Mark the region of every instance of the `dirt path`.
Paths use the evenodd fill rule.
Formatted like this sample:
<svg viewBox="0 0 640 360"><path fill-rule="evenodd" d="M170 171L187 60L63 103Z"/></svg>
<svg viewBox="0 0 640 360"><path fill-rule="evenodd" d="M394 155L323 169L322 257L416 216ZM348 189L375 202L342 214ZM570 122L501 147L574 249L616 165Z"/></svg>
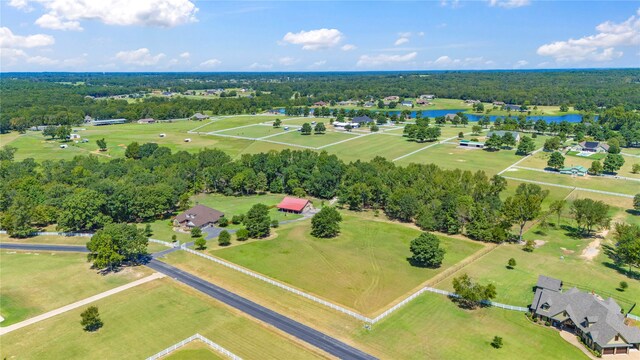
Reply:
<svg viewBox="0 0 640 360"><path fill-rule="evenodd" d="M109 296L137 286L160 278L165 277L165 275L160 273L154 273L154 274L110 290L101 293L79 301L59 308L23 321L6 327L0 328L0 336L21 328L28 326L74 309L91 303Z"/></svg>

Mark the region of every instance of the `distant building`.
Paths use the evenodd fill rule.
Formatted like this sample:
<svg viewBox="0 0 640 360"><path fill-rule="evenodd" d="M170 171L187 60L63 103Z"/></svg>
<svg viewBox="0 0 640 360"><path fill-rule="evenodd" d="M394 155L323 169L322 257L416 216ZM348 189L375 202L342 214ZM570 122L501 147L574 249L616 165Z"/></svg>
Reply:
<svg viewBox="0 0 640 360"><path fill-rule="evenodd" d="M87 123L93 121L93 118L91 116L87 115L84 118L84 122Z"/></svg>
<svg viewBox="0 0 640 360"><path fill-rule="evenodd" d="M364 107L369 108L373 107L376 104L372 103L374 102L368 101L364 103Z"/></svg>
<svg viewBox="0 0 640 360"><path fill-rule="evenodd" d="M151 124L156 122L156 120L152 118L145 118L137 121L138 124Z"/></svg>
<svg viewBox="0 0 640 360"><path fill-rule="evenodd" d="M482 142L466 140L460 140L459 145L460 147L477 148L481 149L484 148L484 143Z"/></svg>
<svg viewBox="0 0 640 360"><path fill-rule="evenodd" d="M225 215L221 212L203 205L197 205L177 215L174 221L174 225L186 229L190 229L196 227L201 228L205 228L214 224Z"/></svg>
<svg viewBox="0 0 640 360"><path fill-rule="evenodd" d="M511 134L515 139L516 143L520 141L520 135L518 132L512 131L489 131L486 136L487 139L491 137L495 134L502 138L503 137L504 137L506 133L511 133Z"/></svg>
<svg viewBox="0 0 640 360"><path fill-rule="evenodd" d="M399 96L388 96L384 98L384 101L389 101L387 102L395 101L395 102L399 101Z"/></svg>
<svg viewBox="0 0 640 360"><path fill-rule="evenodd" d="M328 105L329 104L323 101L318 101L313 104L314 106L318 106L323 107Z"/></svg>
<svg viewBox="0 0 640 360"><path fill-rule="evenodd" d="M361 116L353 118L351 122L353 123L360 124L367 124L373 122L373 118L372 120L369 116L364 115L366 116Z"/></svg>
<svg viewBox="0 0 640 360"><path fill-rule="evenodd" d="M127 122L127 120L123 118L118 118L120 119L114 119L96 120L92 120L89 124L96 126L101 126L119 124L123 124Z"/></svg>
<svg viewBox="0 0 640 360"><path fill-rule="evenodd" d="M427 94L425 95L420 95L420 97L419 98L423 100L432 100L436 98L436 96L431 94Z"/></svg>
<svg viewBox="0 0 640 360"><path fill-rule="evenodd" d="M471 105L480 103L480 101L478 100L467 99L466 101L465 99L465 103L467 104L471 104Z"/></svg>
<svg viewBox="0 0 640 360"><path fill-rule="evenodd" d="M73 140L78 139L82 138L81 137L79 134L73 133L71 135L70 133L69 139Z"/></svg>
<svg viewBox="0 0 640 360"><path fill-rule="evenodd" d="M416 102L416 104L421 105L428 105L431 103L425 99L417 99Z"/></svg>
<svg viewBox="0 0 640 360"><path fill-rule="evenodd" d="M300 214L312 208L310 200L286 196L277 206L280 211L296 213Z"/></svg>
<svg viewBox="0 0 640 360"><path fill-rule="evenodd" d="M404 101L400 104L403 106L412 107L413 105L414 104L410 101Z"/></svg>
<svg viewBox="0 0 640 360"><path fill-rule="evenodd" d="M562 282L557 279L540 276L534 291L534 295L530 310L534 317L550 323L554 327L571 332L578 336L586 346L604 355L625 354L634 354L629 359L639 355L640 343L640 329L625 324L625 318L620 307L612 298L604 299L592 292L583 292L574 287L566 292L562 290Z"/></svg>
<svg viewBox="0 0 640 360"><path fill-rule="evenodd" d="M503 105L503 107L505 110L516 111L520 112L524 111L521 106L517 105L510 104L507 104Z"/></svg>
<svg viewBox="0 0 640 360"><path fill-rule="evenodd" d="M575 166L565 167L561 169L560 168L560 173L563 174L577 176L584 176L587 174L588 170L586 167L577 165L579 166Z"/></svg>
<svg viewBox="0 0 640 360"><path fill-rule="evenodd" d="M193 119L200 120L204 120L209 118L209 116L203 114L198 112L199 113L196 113L192 116L190 117Z"/></svg>
<svg viewBox="0 0 640 360"><path fill-rule="evenodd" d="M505 103L501 101L494 101L492 104L495 106L501 107L505 105Z"/></svg>
<svg viewBox="0 0 640 360"><path fill-rule="evenodd" d="M360 126L360 124L359 123L347 122L342 122L334 121L332 125L337 129L344 129L349 125L353 128L359 128Z"/></svg>
<svg viewBox="0 0 640 360"><path fill-rule="evenodd" d="M585 141L579 143L578 147L579 151L586 152L600 153L609 151L609 145L605 143L601 142Z"/></svg>

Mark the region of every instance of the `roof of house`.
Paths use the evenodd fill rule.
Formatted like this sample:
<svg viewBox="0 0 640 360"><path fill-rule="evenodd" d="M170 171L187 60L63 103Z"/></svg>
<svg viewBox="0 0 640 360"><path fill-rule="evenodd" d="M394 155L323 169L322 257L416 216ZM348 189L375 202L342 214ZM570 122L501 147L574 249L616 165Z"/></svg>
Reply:
<svg viewBox="0 0 640 360"><path fill-rule="evenodd" d="M292 211L302 211L309 202L309 200L300 198L290 197L286 196L278 205L279 210L280 209Z"/></svg>
<svg viewBox="0 0 640 360"><path fill-rule="evenodd" d="M453 113L449 113L444 116L447 120L449 120L454 118L458 115Z"/></svg>
<svg viewBox="0 0 640 360"><path fill-rule="evenodd" d="M579 144L582 148L591 149L596 149L599 147L601 147L607 151L609 150L609 145L605 143L593 141L584 141L579 143Z"/></svg>
<svg viewBox="0 0 640 360"><path fill-rule="evenodd" d="M206 115L204 115L198 112L199 113L195 113L192 117L194 117L198 119L204 119L209 117Z"/></svg>
<svg viewBox="0 0 640 360"><path fill-rule="evenodd" d="M210 223L214 223L218 221L218 220L225 215L221 212L203 205L197 205L189 209L176 216L175 220L179 223L187 222L191 225L196 227L200 227Z"/></svg>
<svg viewBox="0 0 640 360"><path fill-rule="evenodd" d="M581 172L585 172L585 174L588 170L586 167L579 165L575 166L571 166L560 169L561 173L563 171L571 171L575 170Z"/></svg>
<svg viewBox="0 0 640 360"><path fill-rule="evenodd" d="M366 116L361 116L353 118L352 121L354 123L368 123L373 121L371 118L365 115Z"/></svg>
<svg viewBox="0 0 640 360"><path fill-rule="evenodd" d="M557 291L555 292L561 291L562 287L562 283L563 284L561 280L549 277L543 275L539 275L536 287L537 288L547 289L553 291Z"/></svg>
<svg viewBox="0 0 640 360"><path fill-rule="evenodd" d="M512 134L514 138L518 139L520 135L518 132L514 131L489 131L486 136L488 138L489 138L495 134L499 136L500 137L504 137L506 133L510 133Z"/></svg>
<svg viewBox="0 0 640 360"><path fill-rule="evenodd" d="M562 321L568 316L579 329L590 336L594 342L601 346L605 346L619 333L628 343L635 344L640 343L640 329L624 325L624 317L618 304L611 298L605 300L592 293L582 292L575 287L565 292L559 292L541 288L537 288L535 293L533 302L531 306L535 313Z"/></svg>
<svg viewBox="0 0 640 360"><path fill-rule="evenodd" d="M155 122L155 119L151 118L146 118L138 120L138 122Z"/></svg>

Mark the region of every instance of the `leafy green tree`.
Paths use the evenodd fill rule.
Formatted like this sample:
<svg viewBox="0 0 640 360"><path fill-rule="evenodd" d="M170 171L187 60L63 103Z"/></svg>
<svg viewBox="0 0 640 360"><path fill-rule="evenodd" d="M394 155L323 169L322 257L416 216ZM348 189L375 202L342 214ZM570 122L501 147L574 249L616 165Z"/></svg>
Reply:
<svg viewBox="0 0 640 360"><path fill-rule="evenodd" d="M248 232L249 237L254 238L262 238L266 237L270 235L270 222L271 220L268 213L269 209L266 205L262 204L254 204L251 208L247 213L245 219L244 224Z"/></svg>
<svg viewBox="0 0 640 360"><path fill-rule="evenodd" d="M454 291L459 297L458 299L464 307L472 309L476 307L481 301L494 299L496 295L496 287L492 284L482 285L473 281L466 273L453 279L453 285Z"/></svg>
<svg viewBox="0 0 640 360"><path fill-rule="evenodd" d="M151 237L153 234L153 232L150 224L146 224L144 231L144 235L147 237Z"/></svg>
<svg viewBox="0 0 640 360"><path fill-rule="evenodd" d="M640 173L640 163L636 163L638 164L634 164L633 163L632 168L631 172L634 174L636 174Z"/></svg>
<svg viewBox="0 0 640 360"><path fill-rule="evenodd" d="M151 157L154 153L159 147L159 145L155 143L145 143L139 147L139 149L138 153L140 158L146 158Z"/></svg>
<svg viewBox="0 0 640 360"><path fill-rule="evenodd" d="M624 292L629 287L628 283L625 281L620 281L619 286L620 290Z"/></svg>
<svg viewBox="0 0 640 360"><path fill-rule="evenodd" d="M236 233L236 237L237 241L244 241L248 239L249 237L249 233L247 229L239 229Z"/></svg>
<svg viewBox="0 0 640 360"><path fill-rule="evenodd" d="M496 349L498 349L502 348L503 344L503 340L502 337L496 336L495 335L490 345Z"/></svg>
<svg viewBox="0 0 640 360"><path fill-rule="evenodd" d="M595 229L608 228L610 224L611 218L608 214L609 206L601 201L595 201L588 198L574 200L571 211L580 229L584 234L588 235Z"/></svg>
<svg viewBox="0 0 640 360"><path fill-rule="evenodd" d="M315 125L314 129L314 133L317 134L323 134L326 132L326 128L323 122L319 122Z"/></svg>
<svg viewBox="0 0 640 360"><path fill-rule="evenodd" d="M559 107L560 112L567 112L568 110L568 106L565 104L560 105L560 109Z"/></svg>
<svg viewBox="0 0 640 360"><path fill-rule="evenodd" d="M505 132L501 139L502 145L507 147L511 148L516 145L516 140L514 136L511 132Z"/></svg>
<svg viewBox="0 0 640 360"><path fill-rule="evenodd" d="M125 157L131 159L140 159L140 145L136 142L131 142L126 148L125 153Z"/></svg>
<svg viewBox="0 0 640 360"><path fill-rule="evenodd" d="M636 194L633 199L633 206L634 210L639 211L640 211L640 193L638 194Z"/></svg>
<svg viewBox="0 0 640 360"><path fill-rule="evenodd" d="M485 141L485 148L492 151L495 151L500 149L502 145L502 138L498 135L494 133L494 134Z"/></svg>
<svg viewBox="0 0 640 360"><path fill-rule="evenodd" d="M552 214L556 214L557 218L556 227L560 225L561 216L564 209L566 205L566 200L556 200L549 205L549 212Z"/></svg>
<svg viewBox="0 0 640 360"><path fill-rule="evenodd" d="M640 226L635 224L616 223L614 235L615 244L614 253L614 258L619 266L628 266L629 274L632 274L631 267L640 267Z"/></svg>
<svg viewBox="0 0 640 360"><path fill-rule="evenodd" d="M619 154L621 151L620 145L620 141L616 138L610 138L607 143L609 146L608 153L611 154Z"/></svg>
<svg viewBox="0 0 640 360"><path fill-rule="evenodd" d="M560 138L561 137L555 136L553 137L548 139L544 141L543 149L546 151L555 151L561 148L562 146L562 142Z"/></svg>
<svg viewBox="0 0 640 360"><path fill-rule="evenodd" d="M479 125L473 125L472 128L472 133L475 135L479 135L481 133L482 129L483 128Z"/></svg>
<svg viewBox="0 0 640 360"><path fill-rule="evenodd" d="M312 131L312 128L310 124L308 123L304 123L302 126L301 130L301 134L304 135L310 135Z"/></svg>
<svg viewBox="0 0 640 360"><path fill-rule="evenodd" d="M193 227L192 229L191 227L190 234L192 238L202 237L202 230L198 227Z"/></svg>
<svg viewBox="0 0 640 360"><path fill-rule="evenodd" d="M220 227L227 227L229 224L229 220L225 217L223 217L218 220L217 225Z"/></svg>
<svg viewBox="0 0 640 360"><path fill-rule="evenodd" d="M611 173L615 173L616 172L624 165L625 161L623 156L619 154L612 154L610 153L606 155L606 156L603 163L603 167L604 171Z"/></svg>
<svg viewBox="0 0 640 360"><path fill-rule="evenodd" d="M273 127L275 128L279 128L281 126L282 122L279 118L276 118L274 122L273 123Z"/></svg>
<svg viewBox="0 0 640 360"><path fill-rule="evenodd" d="M270 226L273 228L278 228L279 226L279 221L275 219L273 219L272 221L271 219Z"/></svg>
<svg viewBox="0 0 640 360"><path fill-rule="evenodd" d="M63 231L72 231L93 230L111 221L111 218L105 214L106 199L104 195L93 190L84 188L79 188L65 198L61 203L57 223L58 228Z"/></svg>
<svg viewBox="0 0 640 360"><path fill-rule="evenodd" d="M134 225L129 225L122 223L107 224L103 229L97 231L91 238L87 244L87 248L90 252L87 259L93 263L93 268L104 269L111 271L121 266L126 262L133 263L138 263L148 255L147 251L148 239L144 234L143 230L139 229Z"/></svg>
<svg viewBox="0 0 640 360"><path fill-rule="evenodd" d="M507 267L510 269L513 269L516 265L517 264L515 259L514 258L510 258L508 261Z"/></svg>
<svg viewBox="0 0 640 360"><path fill-rule="evenodd" d="M224 230L219 234L218 239L218 244L221 246L227 246L231 244L231 236L229 232L225 230Z"/></svg>
<svg viewBox="0 0 640 360"><path fill-rule="evenodd" d="M603 170L603 167L601 162L597 160L596 160L592 162L591 166L588 170L589 173L593 175L598 175L602 174Z"/></svg>
<svg viewBox="0 0 640 360"><path fill-rule="evenodd" d="M370 131L373 132L378 132L379 130L379 126L375 124L374 124L370 127Z"/></svg>
<svg viewBox="0 0 640 360"><path fill-rule="evenodd" d="M348 124L344 127L346 131L350 132L353 128L354 127L350 124Z"/></svg>
<svg viewBox="0 0 640 360"><path fill-rule="evenodd" d="M96 140L96 143L100 151L105 151L107 150L107 146L106 142L104 138Z"/></svg>
<svg viewBox="0 0 640 360"><path fill-rule="evenodd" d="M206 240L202 237L198 237L194 242L194 243L196 250L202 250L206 249L207 245L207 244Z"/></svg>
<svg viewBox="0 0 640 360"><path fill-rule="evenodd" d="M550 156L550 157L547 163L547 166L557 170L563 167L564 167L565 158L560 152L556 151L554 151Z"/></svg>
<svg viewBox="0 0 640 360"><path fill-rule="evenodd" d="M329 238L337 236L340 231L340 227L339 223L342 221L342 217L338 211L333 207L323 207L320 211L313 216L311 222L312 228L311 235L320 238Z"/></svg>
<svg viewBox="0 0 640 360"><path fill-rule="evenodd" d="M523 250L527 252L533 252L535 248L535 242L532 240L527 240L523 247Z"/></svg>
<svg viewBox="0 0 640 360"><path fill-rule="evenodd" d="M244 219L244 215L243 214L239 214L237 215L233 215L231 222L236 225L242 223Z"/></svg>
<svg viewBox="0 0 640 360"><path fill-rule="evenodd" d="M72 130L70 126L66 125L61 125L63 126L58 126L56 129L56 137L61 140L65 140L69 138L71 134Z"/></svg>
<svg viewBox="0 0 640 360"><path fill-rule="evenodd" d="M49 137L52 139L54 139L55 138L57 134L57 130L56 126L52 125L48 125L43 131L43 136L48 137Z"/></svg>
<svg viewBox="0 0 640 360"><path fill-rule="evenodd" d="M522 242L523 231L526 224L540 215L542 201L548 196L548 190L542 190L537 184L529 184L521 183L516 190L516 194L506 199L503 208L503 213L510 222L515 222L519 227L519 241Z"/></svg>
<svg viewBox="0 0 640 360"><path fill-rule="evenodd" d="M5 145L1 147L0 148L0 161L5 161L3 160L9 161L13 161L14 159L14 155L17 150L18 149L14 147L9 145Z"/></svg>
<svg viewBox="0 0 640 360"><path fill-rule="evenodd" d="M99 315L98 307L94 306L91 306L81 313L81 324L84 330L90 332L96 331L101 328L104 324Z"/></svg>
<svg viewBox="0 0 640 360"><path fill-rule="evenodd" d="M531 153L535 150L535 144L532 138L531 138L527 136L522 136L522 137L519 144L518 143L517 151L516 153L520 155L527 155Z"/></svg>
<svg viewBox="0 0 640 360"><path fill-rule="evenodd" d="M412 240L410 244L410 250L412 254L410 261L414 265L424 267L436 268L441 266L446 251L440 247L440 242L438 237L429 233L424 232L417 238Z"/></svg>

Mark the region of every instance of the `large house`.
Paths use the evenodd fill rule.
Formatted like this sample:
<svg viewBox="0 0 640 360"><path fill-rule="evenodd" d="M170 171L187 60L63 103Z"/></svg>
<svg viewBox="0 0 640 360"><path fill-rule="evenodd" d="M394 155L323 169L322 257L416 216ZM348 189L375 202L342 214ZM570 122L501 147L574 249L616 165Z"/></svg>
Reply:
<svg viewBox="0 0 640 360"><path fill-rule="evenodd" d="M420 94L419 99L426 100L432 100L436 98L436 96L431 94L423 94L425 95L421 95Z"/></svg>
<svg viewBox="0 0 640 360"><path fill-rule="evenodd" d="M512 131L489 131L486 135L486 137L487 139L491 137L495 134L499 136L500 138L504 137L506 133L511 133L511 134L515 139L516 143L520 141L520 135L518 132Z"/></svg>
<svg viewBox="0 0 640 360"><path fill-rule="evenodd" d="M225 215L221 212L203 205L197 205L177 215L174 221L174 225L186 229L190 229L195 227L204 228L214 224Z"/></svg>
<svg viewBox="0 0 640 360"><path fill-rule="evenodd" d="M311 209L312 206L310 201L306 199L297 198L295 197L291 197L287 196L277 206L280 211L296 213L299 214Z"/></svg>
<svg viewBox="0 0 640 360"><path fill-rule="evenodd" d="M608 152L609 150L609 145L605 143L601 142L587 141L583 141L578 144L578 147L580 151L585 152L590 152L597 153Z"/></svg>
<svg viewBox="0 0 640 360"><path fill-rule="evenodd" d="M383 100L389 102L393 101L395 102L399 101L399 96L388 96L383 99Z"/></svg>
<svg viewBox="0 0 640 360"><path fill-rule="evenodd" d="M373 121L370 117L365 115L365 116L354 117L351 122L354 123L361 125L362 124L367 124L373 122Z"/></svg>
<svg viewBox="0 0 640 360"><path fill-rule="evenodd" d="M566 292L562 290L562 281L540 275L535 290L533 301L530 306L530 310L534 317L549 322L552 326L575 333L588 347L605 355L638 353L640 346L640 329L624 324L625 317L617 303L611 298L606 300L593 293L583 292L574 287Z"/></svg>

